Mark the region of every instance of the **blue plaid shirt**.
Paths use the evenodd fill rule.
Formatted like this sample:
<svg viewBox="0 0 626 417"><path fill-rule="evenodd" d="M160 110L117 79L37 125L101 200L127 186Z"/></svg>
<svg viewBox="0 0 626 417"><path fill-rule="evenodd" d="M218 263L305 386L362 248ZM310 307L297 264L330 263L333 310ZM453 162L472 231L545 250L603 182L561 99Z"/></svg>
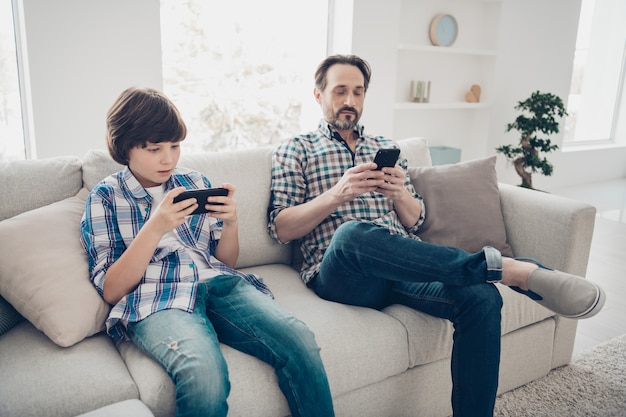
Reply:
<svg viewBox="0 0 626 417"><path fill-rule="evenodd" d="M275 220L277 216L283 209L310 201L334 186L348 169L363 163L372 162L378 149L398 147L393 141L384 137L364 135L362 125L355 128L359 136L354 154L336 131L322 120L317 130L288 140L282 143L275 149L272 159L272 180L271 187L272 197L269 209L268 231L273 238L279 241L276 231ZM415 233L424 220L425 210L422 198L415 190L408 175L408 161L400 156L399 163L406 173L405 186L414 197L420 201L422 208L421 216L416 225L406 228L402 225L390 199L378 192L370 192L359 196L355 199L336 208L333 213L308 234L301 239L300 246L303 256L303 264L300 275L306 284L317 275L323 255L329 245L334 232L342 223L352 220L368 222L387 228L392 233L417 238Z"/></svg>
<svg viewBox="0 0 626 417"><path fill-rule="evenodd" d="M129 169L125 169L106 178L93 188L87 199L85 212L81 222L81 242L87 253L89 261L90 279L102 297L107 270L122 254L134 239L149 217L152 209L152 197L139 183ZM115 338L123 338L127 322L137 322L158 311L175 308L189 312L193 312L198 282L198 269L187 251L158 246L137 288L113 306L106 323L108 334ZM222 221L203 215L187 216L184 223L175 229L175 233L185 246L200 253L211 267L222 273L241 276L263 293L272 296L271 292L258 276L240 272L212 258L221 234ZM190 189L211 187L210 181L199 172L178 168L165 185L166 192L180 185Z"/></svg>

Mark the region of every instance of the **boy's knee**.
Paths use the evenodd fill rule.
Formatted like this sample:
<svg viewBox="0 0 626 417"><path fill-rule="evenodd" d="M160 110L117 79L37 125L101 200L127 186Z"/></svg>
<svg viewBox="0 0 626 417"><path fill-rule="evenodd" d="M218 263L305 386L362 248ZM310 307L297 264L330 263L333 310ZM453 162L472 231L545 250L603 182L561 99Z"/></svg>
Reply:
<svg viewBox="0 0 626 417"><path fill-rule="evenodd" d="M172 377L176 384L177 406L180 410L186 410L188 414L182 414L196 416L226 416L228 409L227 400L230 390L230 384L227 371L197 364L190 364L186 372L180 372Z"/></svg>

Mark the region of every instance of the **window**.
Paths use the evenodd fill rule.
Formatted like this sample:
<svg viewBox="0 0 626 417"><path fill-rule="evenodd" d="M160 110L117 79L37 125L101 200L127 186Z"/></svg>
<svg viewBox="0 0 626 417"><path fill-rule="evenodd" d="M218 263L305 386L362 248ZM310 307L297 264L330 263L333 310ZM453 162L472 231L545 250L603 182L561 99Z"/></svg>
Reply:
<svg viewBox="0 0 626 417"><path fill-rule="evenodd" d="M185 146L186 151L215 151L247 148L273 143L302 132L314 129L322 115L313 97L315 67L326 55L328 2L321 0L303 2L288 0L236 0L217 2L209 2L202 0L161 0L161 20L164 91L175 103L181 112L189 131Z"/></svg>
<svg viewBox="0 0 626 417"><path fill-rule="evenodd" d="M568 115L565 122L564 137L565 144L596 143L611 143L616 141L616 130L619 124L620 105L624 95L624 48L626 40L626 3L621 0L582 0L571 87L567 107Z"/></svg>
<svg viewBox="0 0 626 417"><path fill-rule="evenodd" d="M1 1L0 6L0 139L0 161L25 159L25 147L18 73L17 69L16 42L12 6L12 1Z"/></svg>

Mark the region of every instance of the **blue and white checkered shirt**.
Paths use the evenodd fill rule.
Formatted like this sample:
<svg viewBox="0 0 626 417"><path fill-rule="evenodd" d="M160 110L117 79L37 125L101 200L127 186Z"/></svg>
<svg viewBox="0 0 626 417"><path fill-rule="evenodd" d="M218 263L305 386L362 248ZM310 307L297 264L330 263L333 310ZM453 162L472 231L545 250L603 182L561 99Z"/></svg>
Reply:
<svg viewBox="0 0 626 417"><path fill-rule="evenodd" d="M85 213L81 222L81 242L88 255L90 278L101 295L108 268L118 259L134 239L149 217L154 204L152 197L133 175L129 169L125 169L106 178L93 188L87 199ZM137 288L113 306L106 323L108 335L123 339L127 322L137 322L158 311L175 308L189 312L193 311L197 289L199 271L188 251L184 248L158 247L153 256ZM174 230L179 240L188 248L203 256L210 267L221 273L241 276L263 293L272 296L271 292L258 276L237 271L212 257L220 237L223 222L205 215L193 215L186 218L185 222ZM198 172L178 167L165 185L166 192L178 186L183 186L189 189L206 188L211 186L209 180Z"/></svg>
<svg viewBox="0 0 626 417"><path fill-rule="evenodd" d="M355 129L359 136L356 147L356 152L352 152L341 136L322 120L317 130L285 141L274 150L272 161L272 181L271 185L272 197L269 209L268 231L273 238L279 241L276 231L275 220L277 216L283 209L305 203L312 200L334 186L348 169L363 163L372 162L378 149L397 147L396 143L382 136L363 135L363 127L359 126ZM352 220L368 222L387 228L392 233L416 238L415 233L423 221L425 210L421 196L417 194L410 180L407 160L401 157L399 163L406 173L405 186L408 190L422 204L422 214L417 224L410 228L406 228L402 225L391 200L379 192L372 192L361 195L355 199L336 208L334 212L309 233L301 239L300 245L304 260L301 272L302 279L306 283L316 276L324 253L329 245L334 232L342 223Z"/></svg>

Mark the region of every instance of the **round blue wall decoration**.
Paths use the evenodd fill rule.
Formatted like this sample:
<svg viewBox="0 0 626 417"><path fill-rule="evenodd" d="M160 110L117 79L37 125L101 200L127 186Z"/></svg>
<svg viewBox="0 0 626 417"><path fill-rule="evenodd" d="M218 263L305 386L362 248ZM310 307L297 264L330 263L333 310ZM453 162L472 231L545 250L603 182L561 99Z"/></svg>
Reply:
<svg viewBox="0 0 626 417"><path fill-rule="evenodd" d="M435 16L431 22L430 29L430 39L433 45L438 46L451 46L456 40L458 32L458 24L456 18L449 14L442 13Z"/></svg>

